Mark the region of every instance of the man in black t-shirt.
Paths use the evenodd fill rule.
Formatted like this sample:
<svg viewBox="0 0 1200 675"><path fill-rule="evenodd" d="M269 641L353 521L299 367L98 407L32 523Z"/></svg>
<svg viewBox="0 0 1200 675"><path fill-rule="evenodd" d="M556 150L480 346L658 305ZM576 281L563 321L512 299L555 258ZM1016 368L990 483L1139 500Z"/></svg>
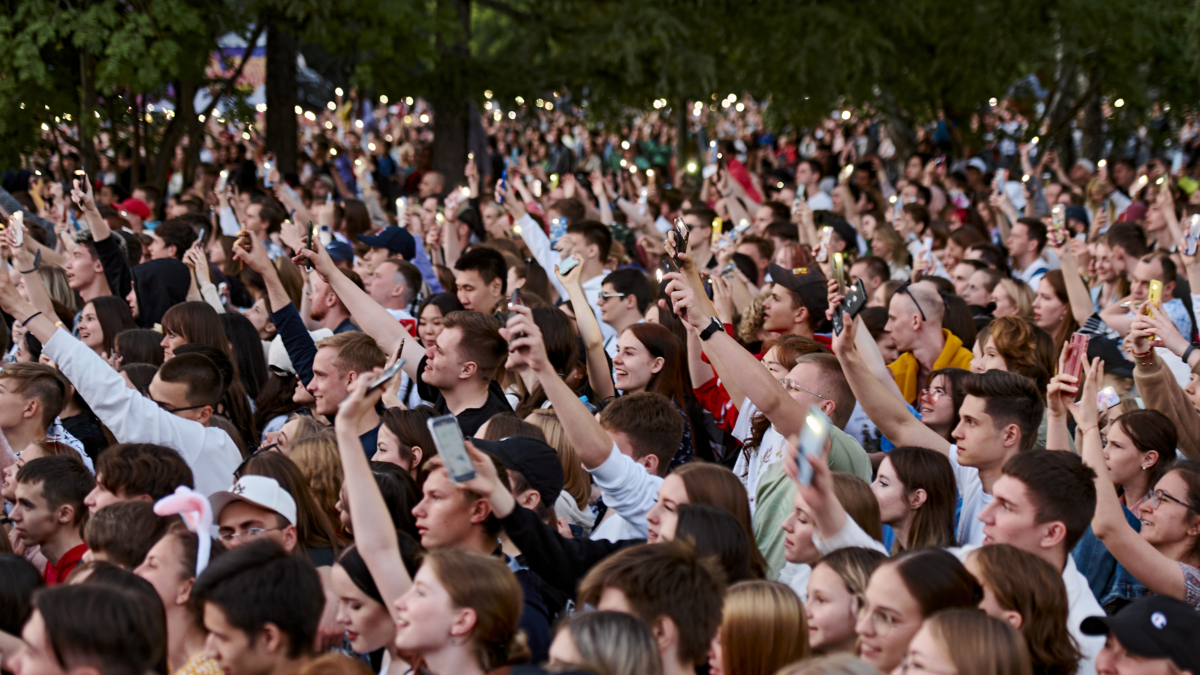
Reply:
<svg viewBox="0 0 1200 675"><path fill-rule="evenodd" d="M440 415L454 414L464 435L473 436L481 425L494 415L512 410L494 376L507 358L507 342L499 335L500 321L492 315L467 311L455 311L443 318L443 330L433 345L428 347L414 371L421 399L432 402ZM405 344L405 351L419 346Z"/></svg>

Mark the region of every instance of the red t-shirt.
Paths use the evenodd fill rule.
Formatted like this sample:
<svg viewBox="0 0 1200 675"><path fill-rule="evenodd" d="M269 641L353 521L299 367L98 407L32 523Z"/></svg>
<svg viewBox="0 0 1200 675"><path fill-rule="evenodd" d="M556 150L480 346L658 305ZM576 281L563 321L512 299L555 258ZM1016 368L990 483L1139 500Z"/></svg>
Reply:
<svg viewBox="0 0 1200 675"><path fill-rule="evenodd" d="M88 549L84 542L64 553L56 563L48 563L43 573L43 580L47 586L52 586L64 581L69 574L77 566Z"/></svg>

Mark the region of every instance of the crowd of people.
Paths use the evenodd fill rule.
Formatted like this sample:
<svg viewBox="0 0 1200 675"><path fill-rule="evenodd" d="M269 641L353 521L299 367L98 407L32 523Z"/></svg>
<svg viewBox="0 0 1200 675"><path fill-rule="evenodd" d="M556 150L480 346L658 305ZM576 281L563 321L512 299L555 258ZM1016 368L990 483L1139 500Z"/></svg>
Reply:
<svg viewBox="0 0 1200 675"><path fill-rule="evenodd" d="M5 509L0 540L0 669L16 674L254 675L535 673L773 675L1200 675L1200 292L1200 152L1188 134L1174 155L1061 162L1004 103L978 121L987 144L948 156L945 128L918 129L916 150L902 157L882 124L848 111L804 132L769 133L755 101L698 101L682 129L657 112L605 132L561 99L506 113L489 99L459 185L430 168L430 111L414 100L377 105L354 95L302 120L300 170L286 173L253 141L214 125L193 176L144 177L142 163L122 154L90 176L71 152L5 175L0 306L7 329L0 383L0 461Z"/></svg>

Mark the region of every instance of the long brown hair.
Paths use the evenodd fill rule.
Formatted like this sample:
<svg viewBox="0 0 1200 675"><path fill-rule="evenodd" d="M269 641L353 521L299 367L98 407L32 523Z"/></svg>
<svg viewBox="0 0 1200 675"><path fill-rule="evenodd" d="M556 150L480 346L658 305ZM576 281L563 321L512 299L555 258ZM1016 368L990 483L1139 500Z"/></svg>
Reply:
<svg viewBox="0 0 1200 675"><path fill-rule="evenodd" d="M1137 409L1122 414L1114 423L1119 425L1132 442L1138 452L1144 454L1153 450L1158 452L1158 461L1152 466L1147 468L1147 489L1151 490L1171 468L1174 457L1173 449L1177 447L1178 435L1174 423L1162 413L1156 410L1148 410Z"/></svg>
<svg viewBox="0 0 1200 675"><path fill-rule="evenodd" d="M953 609L940 612L926 620L925 625L943 652L950 660L958 673L974 675L1031 675L1032 671L1029 650L1017 630L1005 621L991 617L976 609Z"/></svg>
<svg viewBox="0 0 1200 675"><path fill-rule="evenodd" d="M1054 292L1055 297L1064 305L1064 315L1058 328L1053 335L1054 353L1057 354L1061 353L1063 345L1069 340L1072 334L1079 330L1079 326L1072 311L1069 297L1067 291L1064 275L1062 269L1050 270L1042 279L1049 283Z"/></svg>
<svg viewBox="0 0 1200 675"><path fill-rule="evenodd" d="M474 609L477 618L469 636L482 671L489 672L504 666L525 661L529 656L524 634L519 630L518 624L523 605L522 588L513 574L501 560L473 553L451 549L440 549L425 553L424 564L430 566L445 589L455 607Z"/></svg>
<svg viewBox="0 0 1200 675"><path fill-rule="evenodd" d="M1068 597L1062 577L1049 563L1033 554L1007 544L996 544L975 549L970 555L978 570L979 581L991 590L996 602L1004 609L1017 612L1022 618L1021 630L1032 658L1034 672L1040 675L1073 675L1077 670L1080 652L1067 627L1069 610Z"/></svg>
<svg viewBox="0 0 1200 675"><path fill-rule="evenodd" d="M683 482L690 504L703 504L723 509L733 514L746 532L751 545L751 568L756 577L761 578L765 576L766 562L758 548L754 534L745 487L732 471L720 465L700 462L692 462L675 469L672 475L678 476Z"/></svg>
<svg viewBox="0 0 1200 675"><path fill-rule="evenodd" d="M659 324L647 322L633 325L626 329L645 347L648 353L663 360L663 365L659 372L652 375L647 385L646 391L661 394L682 407L685 399L681 366L683 359L681 345L669 329Z"/></svg>
<svg viewBox="0 0 1200 675"><path fill-rule="evenodd" d="M331 524L340 530L341 520L336 506L343 483L343 472L337 445L332 433L324 432L295 440L291 446L289 456L302 474L318 507L325 512Z"/></svg>
<svg viewBox="0 0 1200 675"><path fill-rule="evenodd" d="M204 344L215 348L230 356L229 341L217 312L205 302L192 301L180 303L171 307L163 316L161 323L164 332L170 331L183 338L189 343Z"/></svg>
<svg viewBox="0 0 1200 675"><path fill-rule="evenodd" d="M722 621L718 634L722 647L722 672L743 675L772 675L783 666L809 656L808 631L804 605L789 587L776 581L754 580L736 583L728 589L724 599Z"/></svg>
<svg viewBox="0 0 1200 675"><path fill-rule="evenodd" d="M849 516L874 540L881 541L883 536L880 509L878 502L866 481L856 476L844 473L836 472L832 474L834 483L833 488L835 494Z"/></svg>
<svg viewBox="0 0 1200 675"><path fill-rule="evenodd" d="M906 498L919 488L926 492L926 500L914 514L906 541L896 540L896 546L901 550L931 547L946 548L956 545L954 523L956 505L957 485L950 462L945 455L926 448L905 446L893 450L887 455L903 487Z"/></svg>

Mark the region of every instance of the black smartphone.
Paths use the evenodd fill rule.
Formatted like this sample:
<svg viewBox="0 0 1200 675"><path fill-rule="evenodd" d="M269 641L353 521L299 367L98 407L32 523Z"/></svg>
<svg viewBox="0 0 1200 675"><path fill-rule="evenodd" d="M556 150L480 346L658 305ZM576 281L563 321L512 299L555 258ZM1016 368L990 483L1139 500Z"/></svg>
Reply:
<svg viewBox="0 0 1200 675"><path fill-rule="evenodd" d="M402 358L395 361L392 365L388 367L370 382L367 389L368 394L386 383L394 377L400 372L406 361Z"/></svg>
<svg viewBox="0 0 1200 675"><path fill-rule="evenodd" d="M835 334L839 335L844 329L846 317L852 322L866 306L868 298L865 286L860 278L849 290L835 311L832 319Z"/></svg>

